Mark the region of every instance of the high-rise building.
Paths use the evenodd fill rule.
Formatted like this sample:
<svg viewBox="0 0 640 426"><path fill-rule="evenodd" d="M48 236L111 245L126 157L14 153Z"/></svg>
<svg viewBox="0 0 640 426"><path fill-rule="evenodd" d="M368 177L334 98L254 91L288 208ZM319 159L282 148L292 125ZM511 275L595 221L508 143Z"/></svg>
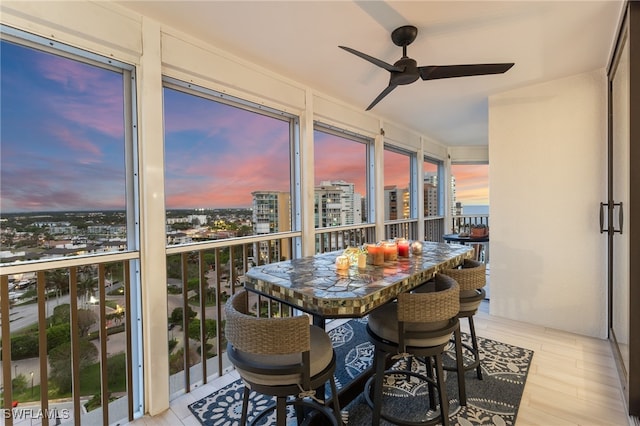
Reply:
<svg viewBox="0 0 640 426"><path fill-rule="evenodd" d="M362 210L361 195L355 192L355 185L351 183L340 180L341 181L323 181L314 189L315 205L315 227L326 227L358 224L362 223Z"/></svg>
<svg viewBox="0 0 640 426"><path fill-rule="evenodd" d="M392 220L405 219L410 217L410 194L408 188L399 188L395 185L384 186L384 203L385 207L384 212L384 220Z"/></svg>
<svg viewBox="0 0 640 426"><path fill-rule="evenodd" d="M431 217L439 215L438 193L438 178L437 173L433 172L426 172L424 178L424 213L425 217Z"/></svg>
<svg viewBox="0 0 640 426"><path fill-rule="evenodd" d="M253 225L255 234L265 234L289 231L292 229L291 222L291 217L290 194L287 192L275 191L252 191L253 200L252 204L253 212ZM288 257L290 250L290 244L288 239L283 239L273 246L269 247L268 243L260 243L260 257L264 259L269 258L269 253L272 259L280 259Z"/></svg>
<svg viewBox="0 0 640 426"><path fill-rule="evenodd" d="M450 190L450 209L451 213L453 216L461 214L461 212L458 212L456 205L457 198L456 197L456 180L455 176L451 175Z"/></svg>

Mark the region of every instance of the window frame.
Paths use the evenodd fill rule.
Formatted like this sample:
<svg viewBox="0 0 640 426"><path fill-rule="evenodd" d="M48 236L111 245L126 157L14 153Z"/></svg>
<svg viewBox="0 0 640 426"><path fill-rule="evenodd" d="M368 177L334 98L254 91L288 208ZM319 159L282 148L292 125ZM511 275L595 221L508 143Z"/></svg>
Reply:
<svg viewBox="0 0 640 426"><path fill-rule="evenodd" d="M126 237L127 245L126 250L120 251L29 261L2 265L2 277L29 272L43 273L49 270L69 268L95 264L106 264L112 262L129 262L130 293L128 310L132 345L128 354L131 366L143 366L142 311L142 295L140 269L141 256L140 251L140 215L138 131L138 117L136 67L134 65L34 34L0 23L0 35L2 40L21 46L122 74L123 92L124 163L125 181L124 207L127 233ZM145 396L143 368L133 368L131 372L132 382L127 385L131 387L132 400L128 403L132 409L129 420L143 416ZM103 410L110 410L107 405ZM82 420L76 417L76 422Z"/></svg>
<svg viewBox="0 0 640 426"><path fill-rule="evenodd" d="M289 123L289 182L290 204L289 216L292 229L287 232L297 233L301 232L301 198L300 177L301 173L300 166L300 124L299 117L293 114L230 95L216 90L168 76L162 75L162 87L178 91L182 93L222 104ZM185 246L199 246L209 244L205 242L166 246L168 247ZM299 251L301 247L301 238L295 237L295 252ZM216 241L225 241L232 240L239 237L235 237Z"/></svg>
<svg viewBox="0 0 640 426"><path fill-rule="evenodd" d="M351 131L316 120L313 126L314 132L321 132L352 141L357 143L361 143L365 145L365 186L367 191L364 195L365 202L363 214L366 214L366 220L361 221L360 225L375 224L374 212L375 198L375 185L373 175L375 165L374 161L375 141L373 138L362 135L355 132ZM316 230L321 229L327 229L322 227L317 227ZM315 139L314 141L314 150L315 148Z"/></svg>

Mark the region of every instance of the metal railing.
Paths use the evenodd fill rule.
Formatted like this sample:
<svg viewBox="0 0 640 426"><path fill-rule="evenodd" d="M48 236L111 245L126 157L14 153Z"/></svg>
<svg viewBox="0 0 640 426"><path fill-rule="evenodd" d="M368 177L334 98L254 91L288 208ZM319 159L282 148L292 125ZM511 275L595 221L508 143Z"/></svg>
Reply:
<svg viewBox="0 0 640 426"><path fill-rule="evenodd" d="M224 336L224 302L243 286L245 272L254 265L271 263L292 258L294 240L301 233L282 233L247 237L171 247L167 247L167 295L169 339L168 343L170 375L169 391L172 398L185 392L190 392L192 387L207 383L209 379L221 376L233 368L226 356L226 340ZM252 309L257 316L293 315L291 308L252 294Z"/></svg>
<svg viewBox="0 0 640 426"><path fill-rule="evenodd" d="M429 241L439 242L443 242L443 236L446 232L445 231L445 217L429 217L424 219L424 240Z"/></svg>
<svg viewBox="0 0 640 426"><path fill-rule="evenodd" d="M348 247L358 247L368 243L376 241L375 230L375 225L371 224L361 224L354 226L345 226L326 228L319 228L315 230L315 249L316 253L321 253L344 249Z"/></svg>
<svg viewBox="0 0 640 426"><path fill-rule="evenodd" d="M133 413L141 404L132 385L140 364L138 346L142 344L139 326L139 299L131 300L136 293L139 252L119 252L100 255L80 256L14 265L2 269L0 277L0 314L2 325L3 407L9 407L16 402L45 410L66 407L68 419L78 424L111 424L123 420L133 420ZM293 258L301 232L289 232L172 246L166 247L167 287L168 356L170 369L170 394L172 398L227 373L233 368L226 356L226 341L224 337L224 302L243 285L246 271L254 265L265 264ZM360 224L356 226L316 229L314 234L316 253L339 250L376 241L375 224ZM446 220L442 217L425 218L423 238L417 235L417 220L402 220L384 224L385 239L400 237L441 242ZM257 295L251 295L252 310L259 316L284 316L297 314L291 308ZM455 227L470 223L488 224L488 216L454 216ZM7 419L4 423L11 426L13 419ZM42 424L46 426L49 419L43 419Z"/></svg>
<svg viewBox="0 0 640 426"><path fill-rule="evenodd" d="M140 403L133 385L139 362L136 348L139 337L137 304L132 287L137 273L138 252L130 252L105 255L81 256L4 267L0 276L0 313L2 320L2 408L30 409L34 412L49 413L41 418L43 426L58 421L89 424L110 424L133 419L135 409ZM11 410L5 412L4 423L11 426L17 419Z"/></svg>
<svg viewBox="0 0 640 426"><path fill-rule="evenodd" d="M489 227L489 214L476 214L474 215L457 215L452 217L451 227L452 233L457 233L461 232L466 231L472 226L477 225L483 225Z"/></svg>
<svg viewBox="0 0 640 426"><path fill-rule="evenodd" d="M405 219L403 220L398 220L391 222L386 222L384 226L385 233L384 238L390 240L396 238L405 238L411 240L421 239L418 235L418 226L417 219Z"/></svg>

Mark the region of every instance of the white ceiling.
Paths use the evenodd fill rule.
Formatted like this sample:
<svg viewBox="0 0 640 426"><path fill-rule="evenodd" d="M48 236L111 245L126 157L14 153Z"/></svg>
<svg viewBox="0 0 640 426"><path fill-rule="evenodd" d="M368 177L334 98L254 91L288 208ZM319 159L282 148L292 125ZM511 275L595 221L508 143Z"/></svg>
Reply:
<svg viewBox="0 0 640 426"><path fill-rule="evenodd" d="M515 62L515 66L505 74L414 82L397 88L372 109L371 113L409 127L450 146L487 144L487 97L492 94L527 85L606 67L622 8L620 1L367 1L124 1L120 4L223 49L364 110L388 84L389 75L387 71L341 49L337 45L345 45L392 64L402 56L402 48L392 44L390 33L401 25L414 25L419 29L416 41L408 47L408 56L416 60L419 66L476 63Z"/></svg>

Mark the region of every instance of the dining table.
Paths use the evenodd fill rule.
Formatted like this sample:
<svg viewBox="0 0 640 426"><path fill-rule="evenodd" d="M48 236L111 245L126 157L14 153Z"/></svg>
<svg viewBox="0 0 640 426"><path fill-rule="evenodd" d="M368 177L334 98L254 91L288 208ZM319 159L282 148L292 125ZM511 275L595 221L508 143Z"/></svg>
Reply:
<svg viewBox="0 0 640 426"><path fill-rule="evenodd" d="M247 272L244 286L249 291L279 302L311 315L314 324L324 328L327 319L363 317L378 307L396 298L400 293L410 291L434 277L440 270L454 268L461 264L465 258L473 258L474 250L469 246L423 241L421 251L387 261L380 265L367 264L363 269L354 264L347 268L339 270L336 266L336 258L345 252L341 250L329 252L252 267Z"/></svg>
<svg viewBox="0 0 640 426"><path fill-rule="evenodd" d="M474 259L480 261L486 261L486 253L485 247L489 242L489 234L481 236L473 236L466 234L444 234L443 237L444 241L448 243L453 243L473 246L475 251L474 254Z"/></svg>

